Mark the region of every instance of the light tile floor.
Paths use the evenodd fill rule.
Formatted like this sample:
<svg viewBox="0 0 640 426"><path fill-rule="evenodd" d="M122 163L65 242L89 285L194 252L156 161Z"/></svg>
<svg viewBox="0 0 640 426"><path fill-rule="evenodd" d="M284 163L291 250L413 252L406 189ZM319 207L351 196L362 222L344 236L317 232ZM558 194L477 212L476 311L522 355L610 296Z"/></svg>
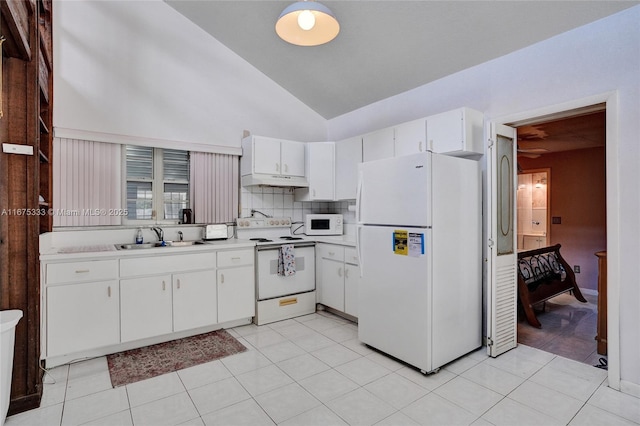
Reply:
<svg viewBox="0 0 640 426"><path fill-rule="evenodd" d="M597 354L597 343L595 339L597 332L597 295L583 294L588 302L584 303L577 300L573 295L566 293L549 300L543 304L537 305L537 309L545 310L536 314L543 327L539 329L531 326L527 323L523 313L519 311L518 320L518 342L528 346L536 348L571 359L593 365L600 365L600 358L607 359L606 355Z"/></svg>
<svg viewBox="0 0 640 426"><path fill-rule="evenodd" d="M6 425L226 425L470 425L640 425L640 400L606 387L606 371L523 345L497 358L491 358L481 349L443 367L438 373L426 376L407 366L371 350L358 341L356 324L325 312L318 313L263 326L249 325L228 330L250 349L243 353L122 387L110 388L106 359L102 357L52 369L45 377L44 395L41 408L7 418Z"/></svg>

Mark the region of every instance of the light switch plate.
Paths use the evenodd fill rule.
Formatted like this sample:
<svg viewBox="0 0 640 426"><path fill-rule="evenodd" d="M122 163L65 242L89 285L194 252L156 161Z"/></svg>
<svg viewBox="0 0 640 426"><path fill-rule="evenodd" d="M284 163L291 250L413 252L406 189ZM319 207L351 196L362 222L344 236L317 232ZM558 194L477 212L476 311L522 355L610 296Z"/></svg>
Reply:
<svg viewBox="0 0 640 426"><path fill-rule="evenodd" d="M8 143L2 143L4 153L9 153L27 155L33 155L33 146L27 145L12 144Z"/></svg>

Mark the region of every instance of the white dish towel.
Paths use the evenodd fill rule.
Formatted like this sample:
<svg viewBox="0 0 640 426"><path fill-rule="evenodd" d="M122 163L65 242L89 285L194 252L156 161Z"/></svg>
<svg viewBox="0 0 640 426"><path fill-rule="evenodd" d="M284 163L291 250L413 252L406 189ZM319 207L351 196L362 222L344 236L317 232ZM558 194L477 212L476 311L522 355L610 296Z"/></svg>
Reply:
<svg viewBox="0 0 640 426"><path fill-rule="evenodd" d="M278 275L283 276L289 276L294 275L296 271L295 259L294 244L285 244L280 247L278 261Z"/></svg>

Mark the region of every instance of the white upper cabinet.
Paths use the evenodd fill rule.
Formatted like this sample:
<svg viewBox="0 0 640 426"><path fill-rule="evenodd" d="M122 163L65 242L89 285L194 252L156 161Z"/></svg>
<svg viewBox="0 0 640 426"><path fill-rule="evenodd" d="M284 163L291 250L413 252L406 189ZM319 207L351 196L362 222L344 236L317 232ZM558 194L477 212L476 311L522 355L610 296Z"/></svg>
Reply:
<svg viewBox="0 0 640 426"><path fill-rule="evenodd" d="M356 195L358 179L358 164L362 162L362 137L358 136L336 142L335 147L336 154L335 167L335 200L348 200L355 199Z"/></svg>
<svg viewBox="0 0 640 426"><path fill-rule="evenodd" d="M335 151L334 142L314 142L306 144L306 174L309 184L309 188L297 188L295 191L295 197L296 201L306 201L323 200L332 201L334 198L334 188L335 170L334 166L335 158Z"/></svg>
<svg viewBox="0 0 640 426"><path fill-rule="evenodd" d="M252 172L256 173L273 174L280 174L281 168L281 142L275 139L258 137L252 138L253 160L253 164L254 166L252 171L247 171L247 174L243 169L243 175L248 174Z"/></svg>
<svg viewBox="0 0 640 426"><path fill-rule="evenodd" d="M436 153L443 153L455 156L461 156L483 154L483 113L465 107L454 110L427 117L426 122L426 132L428 145L430 150Z"/></svg>
<svg viewBox="0 0 640 426"><path fill-rule="evenodd" d="M422 118L417 120L412 121L401 124L395 127L395 157L424 152L427 150L426 143L426 118Z"/></svg>
<svg viewBox="0 0 640 426"><path fill-rule="evenodd" d="M256 174L280 175L301 177L305 177L305 143L258 136L250 136L243 139L242 143L243 155L241 162L241 172L242 176Z"/></svg>
<svg viewBox="0 0 640 426"><path fill-rule="evenodd" d="M363 135L362 139L363 149L363 161L366 162L380 159L389 158L394 156L394 128L392 127L387 128Z"/></svg>
<svg viewBox="0 0 640 426"><path fill-rule="evenodd" d="M289 176L305 176L305 143L289 141L281 141L280 149L281 163L281 174Z"/></svg>

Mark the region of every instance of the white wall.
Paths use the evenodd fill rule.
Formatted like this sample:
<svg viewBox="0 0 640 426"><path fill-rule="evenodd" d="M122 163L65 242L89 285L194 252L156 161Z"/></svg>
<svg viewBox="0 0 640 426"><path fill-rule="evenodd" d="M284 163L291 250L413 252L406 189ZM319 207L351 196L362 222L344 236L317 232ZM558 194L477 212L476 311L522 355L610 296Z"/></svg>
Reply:
<svg viewBox="0 0 640 426"><path fill-rule="evenodd" d="M255 134L304 141L325 139L326 124L323 118L162 1L58 1L54 15L54 127L157 139L239 147L244 128Z"/></svg>
<svg viewBox="0 0 640 426"><path fill-rule="evenodd" d="M640 6L636 6L620 13L510 54L333 119L328 122L329 140L337 140L461 106L467 106L484 112L487 118L498 118L614 91L618 92L617 157L618 170L609 170L620 184L617 205L619 229L608 229L609 241L619 240L620 270L620 354L621 380L634 385L636 393L640 387L640 334L636 329L640 321L640 244L640 191L637 184L640 180Z"/></svg>

